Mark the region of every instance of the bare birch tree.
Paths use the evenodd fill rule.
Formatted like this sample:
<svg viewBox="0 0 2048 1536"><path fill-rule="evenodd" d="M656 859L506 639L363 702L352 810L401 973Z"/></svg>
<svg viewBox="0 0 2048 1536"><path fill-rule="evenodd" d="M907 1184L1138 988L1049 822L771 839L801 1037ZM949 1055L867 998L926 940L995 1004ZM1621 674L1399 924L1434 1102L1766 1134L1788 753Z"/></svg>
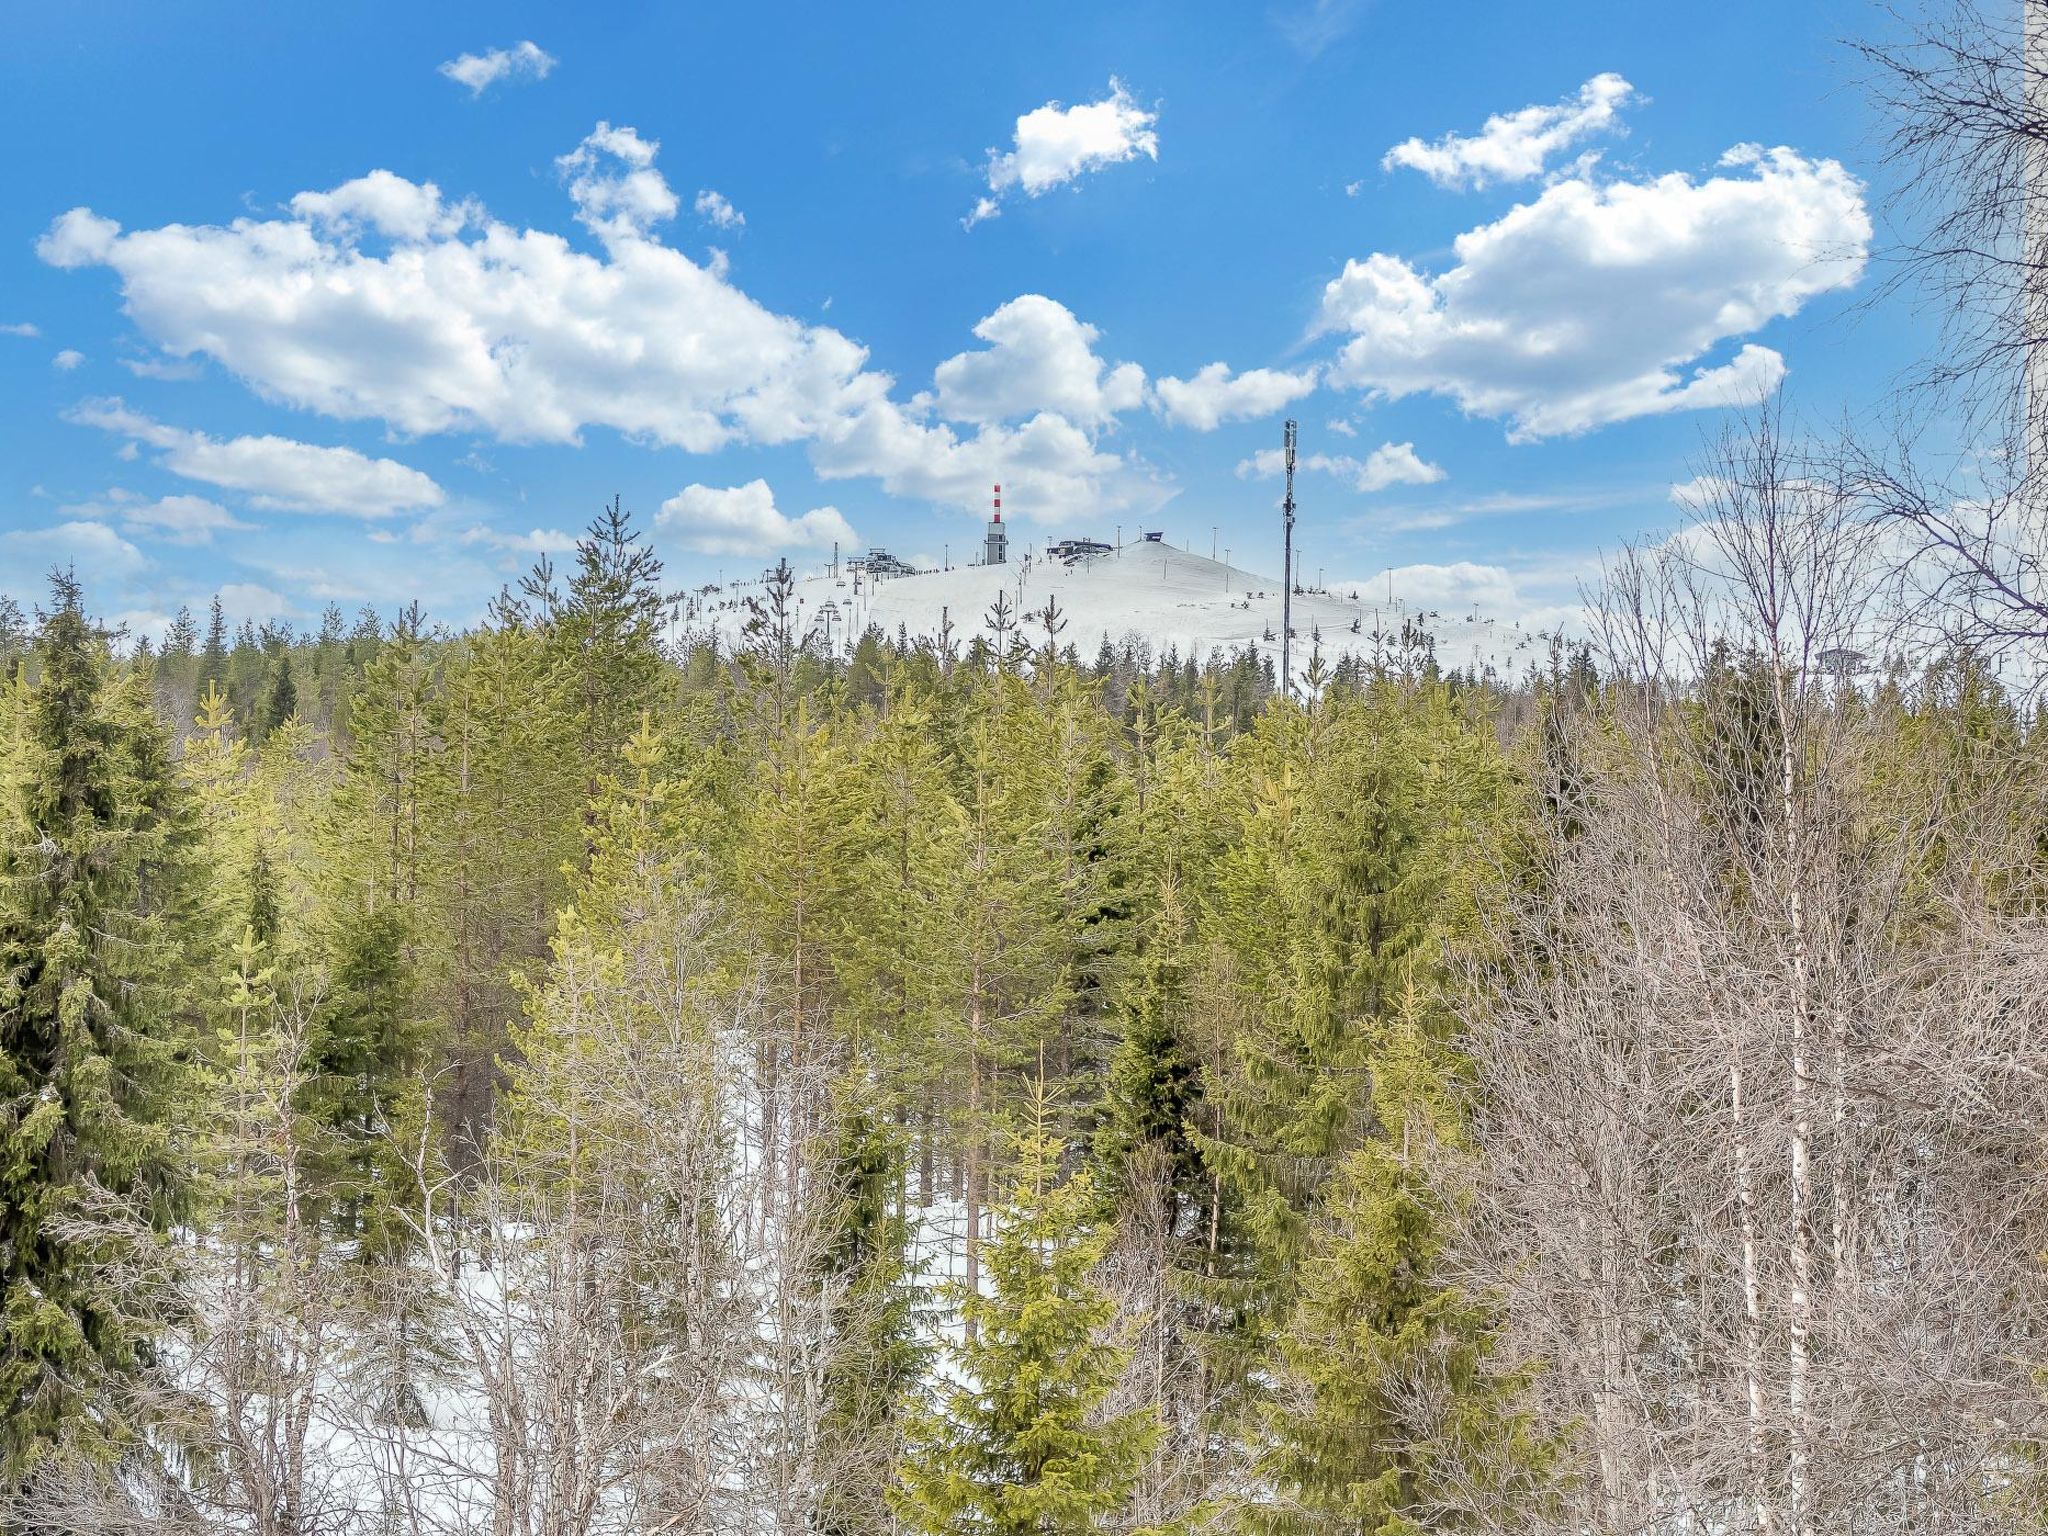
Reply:
<svg viewBox="0 0 2048 1536"><path fill-rule="evenodd" d="M1613 573L1599 620L1613 681L1597 705L1562 709L1546 829L1472 1033L1483 1143L1468 1260L1506 1299L1512 1352L1533 1363L1549 1423L1579 1426L1575 1528L1613 1532L1705 1527L1794 1532L2016 1528L2017 1509L1998 1495L2027 1463L2041 1402L2017 1342L2040 1328L2039 1193L1982 1149L2039 1133L2048 1104L2004 1066L2037 1048L2043 1020L2035 974L1982 956L2042 938L2035 909L1998 903L1986 870L2028 858L2007 835L2015 809L1935 794L1940 774L1903 771L1901 723L1853 692L1842 673L1867 621L1869 546L1848 486L1819 472L1767 410L1710 454L1699 521L1664 549L1628 555ZM1970 1106L1949 1096L1994 1083Z"/></svg>
<svg viewBox="0 0 2048 1536"><path fill-rule="evenodd" d="M1926 631L1998 650L2048 640L2048 264L2048 0L2022 0L2010 9L1959 0L1926 16L1900 16L1895 35L1860 45L1868 89L1889 122L1885 164L1897 183L1889 278L1875 296L1922 299L1942 323L1941 345L1907 393L1891 401L1892 440L1865 437L1847 445L1870 506L1902 537L1894 566L1910 602L1905 615Z"/></svg>
<svg viewBox="0 0 2048 1536"><path fill-rule="evenodd" d="M368 1530L376 1504L374 1468L346 1427L358 1417L347 1358L371 1314L362 1265L311 1214L321 1136L299 1113L318 982L272 966L253 938L245 938L228 981L212 1115L197 1127L195 1154L210 1193L202 1228L182 1231L170 1245L145 1243L148 1225L111 1198L77 1216L81 1225L128 1223L137 1241L123 1247L152 1259L120 1277L125 1291L155 1325L154 1366L128 1381L104 1383L103 1411L132 1428L128 1452L111 1467L83 1457L62 1456L29 1491L27 1506L13 1512L24 1528L126 1533L244 1533L273 1536Z"/></svg>

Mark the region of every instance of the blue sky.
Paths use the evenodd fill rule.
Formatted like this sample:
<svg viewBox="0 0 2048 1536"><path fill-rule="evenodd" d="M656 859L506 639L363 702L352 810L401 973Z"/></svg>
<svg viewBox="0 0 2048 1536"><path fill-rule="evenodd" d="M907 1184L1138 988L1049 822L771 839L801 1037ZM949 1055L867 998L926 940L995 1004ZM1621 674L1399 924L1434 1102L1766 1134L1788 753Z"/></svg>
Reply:
<svg viewBox="0 0 2048 1536"><path fill-rule="evenodd" d="M1763 4L1176 4L856 7L92 4L16 10L0 75L0 124L13 144L0 227L0 590L33 598L52 562L76 562L97 607L144 629L219 589L236 615L312 618L328 600L467 621L541 549L561 547L614 492L642 518L678 584L827 556L832 539L957 560L976 542L995 480L1020 539L1149 527L1277 569L1269 460L1287 414L1301 420L1304 570L1360 579L1390 569L1417 596L1553 621L1600 550L1670 525L1669 488L1730 403L1776 381L1820 417L1865 407L1927 344L1909 312L1865 305L1884 231L1876 135L1839 40L1880 24L1863 3Z"/></svg>

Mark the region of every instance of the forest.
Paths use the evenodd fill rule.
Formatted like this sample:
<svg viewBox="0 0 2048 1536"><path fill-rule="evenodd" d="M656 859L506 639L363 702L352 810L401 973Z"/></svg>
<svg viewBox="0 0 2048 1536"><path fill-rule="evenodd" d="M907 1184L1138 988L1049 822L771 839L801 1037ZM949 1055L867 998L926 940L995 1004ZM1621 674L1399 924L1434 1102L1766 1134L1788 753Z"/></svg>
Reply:
<svg viewBox="0 0 2048 1536"><path fill-rule="evenodd" d="M1766 400L1701 445L1685 527L1613 556L1579 626L1522 676L1443 671L1417 631L1336 662L1314 648L1285 696L1260 655L1157 656L1138 638L1068 634L1059 611L994 615L957 645L871 632L835 650L799 633L784 566L761 586L741 648L677 628L661 563L618 501L469 627L330 610L314 631L180 616L159 644L99 624L86 580L58 570L38 610L0 621L0 1529L25 1533L960 1536L2023 1532L2048 1528L2048 715L2038 706L2048 395L2030 375L2039 281L2010 188L2043 129L2012 39L1985 25L1870 57L1939 230L1899 264L1951 302L1952 344L1900 401L1976 433L1965 489L1906 430L1820 429Z"/></svg>

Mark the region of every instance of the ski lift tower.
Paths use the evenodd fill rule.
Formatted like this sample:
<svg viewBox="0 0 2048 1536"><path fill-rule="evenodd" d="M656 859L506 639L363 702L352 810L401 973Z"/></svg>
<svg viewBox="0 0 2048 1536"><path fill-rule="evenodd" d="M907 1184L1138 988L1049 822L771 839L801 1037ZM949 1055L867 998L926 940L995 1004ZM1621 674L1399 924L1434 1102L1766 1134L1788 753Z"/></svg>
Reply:
<svg viewBox="0 0 2048 1536"><path fill-rule="evenodd" d="M1284 429L1284 456L1285 488L1283 502L1283 607L1281 641L1280 694L1283 699L1291 697L1290 676L1291 648L1291 600L1293 584L1292 543L1296 511L1293 488L1296 453L1297 422L1288 419Z"/></svg>

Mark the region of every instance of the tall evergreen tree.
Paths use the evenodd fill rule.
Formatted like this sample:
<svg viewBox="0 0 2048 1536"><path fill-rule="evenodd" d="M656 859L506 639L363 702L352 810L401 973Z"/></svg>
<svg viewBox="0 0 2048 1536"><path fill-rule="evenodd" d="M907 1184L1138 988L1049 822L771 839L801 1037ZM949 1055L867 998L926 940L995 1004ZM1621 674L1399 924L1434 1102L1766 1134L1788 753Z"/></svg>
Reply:
<svg viewBox="0 0 2048 1536"><path fill-rule="evenodd" d="M1272 710L1233 749L1246 757L1256 796L1242 842L1223 862L1212 899L1232 1045L1214 1090L1224 1111L1221 1132L1201 1137L1204 1159L1222 1176L1248 1247L1216 1301L1234 1308L1239 1323L1217 1360L1225 1378L1256 1388L1273 1336L1291 1314L1310 1235L1339 1167L1374 1131L1371 1089L1377 1046L1411 983L1434 1009L1443 990L1448 947L1475 925L1473 882L1461 852L1502 799L1504 769L1482 720L1469 719L1443 689L1377 684L1360 700L1323 701L1312 711Z"/></svg>
<svg viewBox="0 0 2048 1536"><path fill-rule="evenodd" d="M1187 917L1177 889L1169 883L1148 932L1148 944L1136 979L1122 989L1118 1010L1122 1033L1109 1065L1102 1116L1093 1144L1105 1192L1113 1207L1130 1200L1156 1199L1156 1219L1164 1232L1178 1239L1193 1221L1198 1229L1211 1181L1193 1131L1201 1112L1202 1089L1199 1057L1187 1037L1190 1007L1187 973Z"/></svg>
<svg viewBox="0 0 2048 1536"><path fill-rule="evenodd" d="M658 707L666 676L659 634L664 603L659 583L663 565L616 498L593 521L576 547L576 563L565 588L556 586L554 569L544 561L522 582L522 591L534 605L568 679L579 724L581 759L587 766L586 797L594 804L602 777L644 713Z"/></svg>
<svg viewBox="0 0 2048 1536"><path fill-rule="evenodd" d="M298 714L299 704L289 649L279 648L271 659L257 720L257 739L260 743Z"/></svg>
<svg viewBox="0 0 2048 1536"><path fill-rule="evenodd" d="M197 684L202 690L209 681L225 689L228 683L229 638L221 597L217 592L211 599L204 645L200 653Z"/></svg>
<svg viewBox="0 0 2048 1536"><path fill-rule="evenodd" d="M309 1044L303 1108L336 1135L329 1140L344 1151L330 1191L336 1218L380 1253L396 1240L402 1226L389 1202L405 1193L394 1144L408 1138L422 1112L422 1069L432 1061L433 1026L417 1009L422 975L436 952L420 924L440 857L437 818L445 803L445 762L440 752L442 705L434 686L434 666L416 611L403 615L369 667L351 714L351 740L329 803L321 841L322 895L319 926L329 982Z"/></svg>
<svg viewBox="0 0 2048 1536"><path fill-rule="evenodd" d="M1042 1081L1034 1094L1032 1122L1017 1146L1014 1181L987 1249L990 1289L965 1293L960 1307L970 1330L951 1352L957 1376L918 1417L895 1506L905 1528L931 1536L1063 1536L1115 1527L1160 1425L1152 1407L1109 1413L1104 1408L1126 1364L1125 1351L1101 1337L1115 1309L1090 1279L1108 1239L1097 1223L1098 1198L1086 1171L1061 1179L1062 1143L1051 1134L1052 1109Z"/></svg>
<svg viewBox="0 0 2048 1536"><path fill-rule="evenodd" d="M1506 1507L1540 1515L1556 1448L1535 1429L1524 1403L1527 1375L1491 1369L1497 1315L1441 1273L1446 1212L1428 1164L1467 1153L1455 1092L1457 1060L1411 986L1376 1033L1372 1079L1373 1134L1341 1165L1307 1248L1300 1297L1275 1351L1277 1385L1265 1411L1259 1469L1273 1496L1251 1512L1253 1529L1296 1536L1401 1536L1489 1527L1485 1517Z"/></svg>
<svg viewBox="0 0 2048 1536"><path fill-rule="evenodd" d="M21 606L11 597L0 597L0 666L10 669L15 659L27 649L32 639L32 632ZM189 619L181 608L181 615Z"/></svg>
<svg viewBox="0 0 2048 1536"><path fill-rule="evenodd" d="M149 1344L117 1282L126 1231L166 1228L181 1208L185 1184L172 1124L189 1085L179 948L188 881L189 814L148 700L146 676L116 676L104 640L86 620L76 582L60 576L38 643L40 681L21 703L19 777L0 849L0 1487L20 1480L68 1427L86 1427L104 1373L132 1371L146 1361ZM117 1203L122 1221L105 1222L104 1199Z"/></svg>
<svg viewBox="0 0 2048 1536"><path fill-rule="evenodd" d="M442 782L433 835L442 852L434 861L425 921L444 956L428 970L431 984L421 1004L446 1023L452 1071L440 1098L462 1158L488 1118L520 998L515 979L537 970L546 957L547 934L566 895L565 873L576 858L583 828L585 767L577 759L576 725L563 670L518 606L502 599L450 660L441 689Z"/></svg>
<svg viewBox="0 0 2048 1536"><path fill-rule="evenodd" d="M914 1278L907 1261L908 1227L898 1203L903 1152L901 1140L865 1100L864 1084L847 1089L829 1167L832 1205L821 1268L833 1300L824 1384L823 1443L837 1448L830 1486L814 1518L825 1536L878 1536L892 1528L886 1492L902 1447L910 1397L927 1354L915 1337Z"/></svg>

